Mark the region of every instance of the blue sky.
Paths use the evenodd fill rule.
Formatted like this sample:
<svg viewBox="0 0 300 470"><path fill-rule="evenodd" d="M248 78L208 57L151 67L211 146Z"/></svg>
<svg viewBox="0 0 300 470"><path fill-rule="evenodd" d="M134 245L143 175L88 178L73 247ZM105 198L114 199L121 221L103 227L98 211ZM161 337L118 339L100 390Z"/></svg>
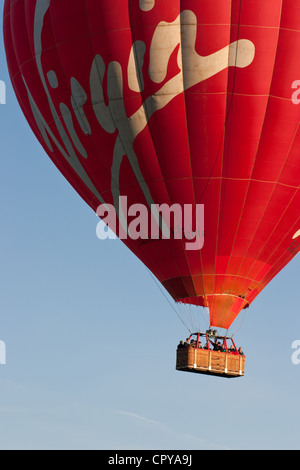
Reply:
<svg viewBox="0 0 300 470"><path fill-rule="evenodd" d="M238 346L242 345L246 353L246 376L235 381L175 372L175 351L178 341L188 336L186 330L142 263L118 240L101 241L96 236L97 218L58 172L31 132L16 101L8 76L2 40L0 50L0 78L7 84L7 103L0 106L0 208L1 212L0 251L0 339L6 343L7 363L0 366L0 449L300 449L300 408L299 401L300 367L292 363L292 342L300 338L300 320L298 296L300 258L296 257L263 292L232 329ZM200 326L207 327L203 313Z"/></svg>

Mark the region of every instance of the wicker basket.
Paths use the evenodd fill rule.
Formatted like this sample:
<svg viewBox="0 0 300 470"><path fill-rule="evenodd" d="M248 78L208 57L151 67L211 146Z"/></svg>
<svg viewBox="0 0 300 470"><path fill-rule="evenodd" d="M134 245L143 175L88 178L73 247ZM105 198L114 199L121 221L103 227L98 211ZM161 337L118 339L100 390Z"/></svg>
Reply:
<svg viewBox="0 0 300 470"><path fill-rule="evenodd" d="M217 375L230 378L244 376L245 358L243 355L226 352L219 352L211 350L199 349L191 347L177 348L177 354L176 369L178 370L213 375Z"/></svg>

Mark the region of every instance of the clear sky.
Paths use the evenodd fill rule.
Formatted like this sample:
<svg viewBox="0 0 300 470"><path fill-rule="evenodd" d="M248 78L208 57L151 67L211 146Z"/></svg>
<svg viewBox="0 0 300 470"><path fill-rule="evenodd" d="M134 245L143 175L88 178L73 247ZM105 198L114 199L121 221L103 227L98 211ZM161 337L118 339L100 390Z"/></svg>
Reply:
<svg viewBox="0 0 300 470"><path fill-rule="evenodd" d="M0 366L0 449L300 449L300 404L299 400L300 366L292 363L292 343L300 338L299 277L300 257L296 257L266 288L231 330L238 346L242 345L246 353L246 377L230 380L175 371L175 353L177 342L187 336L186 330L142 263L118 240L99 240L96 236L97 217L59 173L36 140L22 114L10 85L1 37L0 54L0 79L7 83L7 103L0 106L0 207L1 213L0 252L0 339L6 346L6 364ZM205 329L208 325L206 312L202 309L200 326ZM1 1L1 25L3 0Z"/></svg>

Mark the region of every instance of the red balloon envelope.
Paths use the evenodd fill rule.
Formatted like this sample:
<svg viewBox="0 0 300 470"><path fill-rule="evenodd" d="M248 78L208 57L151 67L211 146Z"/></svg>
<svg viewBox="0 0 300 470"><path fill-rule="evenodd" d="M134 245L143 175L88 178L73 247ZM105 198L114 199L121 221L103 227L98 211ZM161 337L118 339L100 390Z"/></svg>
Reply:
<svg viewBox="0 0 300 470"><path fill-rule="evenodd" d="M153 273L176 301L209 307L211 326L228 328L241 310L249 305L272 278L298 253L300 245L300 145L298 93L300 74L300 7L294 0L133 0L6 0L4 8L4 37L10 76L21 107L33 131L56 166L86 202L96 211L99 204L113 204L125 231L127 227L124 207L119 204L120 196L126 196L128 208L137 203L147 206L166 204L192 205L195 212L197 204L204 204L204 244L195 249L187 249L187 239L170 237L128 239L123 241ZM163 231L163 217L159 215L160 226Z"/></svg>

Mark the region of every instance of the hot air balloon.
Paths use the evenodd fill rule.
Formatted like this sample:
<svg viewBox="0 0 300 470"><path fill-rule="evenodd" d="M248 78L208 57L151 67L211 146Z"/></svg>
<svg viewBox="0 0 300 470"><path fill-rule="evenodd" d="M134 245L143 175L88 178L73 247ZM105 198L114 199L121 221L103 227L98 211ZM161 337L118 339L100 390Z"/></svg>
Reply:
<svg viewBox="0 0 300 470"><path fill-rule="evenodd" d="M115 228L117 235L125 232L124 243L149 269L176 302L209 308L210 327L228 329L242 309L247 308L270 281L299 252L300 242L300 135L299 128L300 108L297 104L300 74L300 9L293 0L250 0L246 2L234 0L116 0L109 2L102 0L4 0L4 38L10 76L18 100L32 130L51 159L68 181L95 212L102 208L114 207L120 224ZM175 236L176 216L169 226L170 237L165 234L166 225L160 207L181 207L204 207L204 240L192 249L188 246L186 237ZM128 206L133 217L136 204L152 208L149 217L159 225L159 236L130 236ZM200 238L194 224L192 234Z"/></svg>

